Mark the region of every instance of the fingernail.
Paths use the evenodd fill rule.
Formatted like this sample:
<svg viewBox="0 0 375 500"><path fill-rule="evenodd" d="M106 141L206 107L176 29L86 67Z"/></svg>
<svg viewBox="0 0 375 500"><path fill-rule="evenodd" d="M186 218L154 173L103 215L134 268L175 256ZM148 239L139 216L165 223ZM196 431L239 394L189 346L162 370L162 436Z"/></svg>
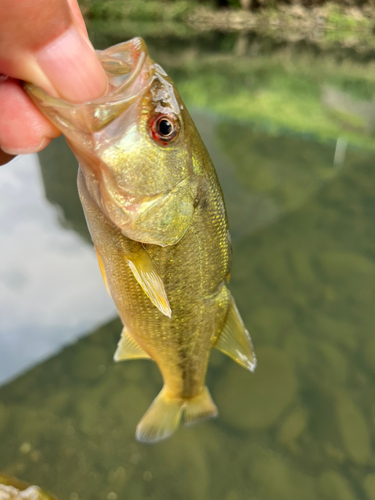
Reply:
<svg viewBox="0 0 375 500"><path fill-rule="evenodd" d="M39 51L36 57L37 62L61 98L71 102L83 102L98 98L105 94L107 87L107 79L104 71L89 43L83 39L72 25L69 29L48 45Z"/></svg>
<svg viewBox="0 0 375 500"><path fill-rule="evenodd" d="M1 146L0 151L1 153L1 151L8 155L13 157L18 155L22 155L36 153L42 150L43 149L50 143L51 139L47 138L43 138L41 142L35 146L31 146L27 148L7 148L3 146Z"/></svg>

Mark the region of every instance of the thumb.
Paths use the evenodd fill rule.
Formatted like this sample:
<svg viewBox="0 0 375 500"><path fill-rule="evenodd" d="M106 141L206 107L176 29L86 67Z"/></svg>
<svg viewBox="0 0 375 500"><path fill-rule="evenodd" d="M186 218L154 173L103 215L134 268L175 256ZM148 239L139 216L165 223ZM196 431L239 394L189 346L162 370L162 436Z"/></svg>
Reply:
<svg viewBox="0 0 375 500"><path fill-rule="evenodd" d="M0 0L0 72L17 79L28 81L38 85L51 94L72 102L81 102L99 97L105 93L107 86L106 76L85 33L84 24L76 0L12 0Z"/></svg>

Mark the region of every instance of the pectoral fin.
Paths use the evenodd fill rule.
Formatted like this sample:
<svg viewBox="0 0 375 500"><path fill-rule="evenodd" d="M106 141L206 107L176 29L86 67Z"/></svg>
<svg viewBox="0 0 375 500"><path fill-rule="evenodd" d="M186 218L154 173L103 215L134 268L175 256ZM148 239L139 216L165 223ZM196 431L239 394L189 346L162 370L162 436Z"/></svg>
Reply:
<svg viewBox="0 0 375 500"><path fill-rule="evenodd" d="M105 270L103 261L100 253L99 250L95 247L96 254L100 270L102 277L104 283L109 296L111 296L110 289L109 290L108 282Z"/></svg>
<svg viewBox="0 0 375 500"><path fill-rule="evenodd" d="M170 318L171 316L171 310L168 299L163 282L153 262L142 246L138 251L126 256L130 267L137 281L150 300L162 313Z"/></svg>
<svg viewBox="0 0 375 500"><path fill-rule="evenodd" d="M216 348L225 354L226 354L238 363L249 370L254 372L257 362L250 336L243 323L234 301L232 297L230 303L226 320L223 329L218 338L214 346Z"/></svg>
<svg viewBox="0 0 375 500"><path fill-rule="evenodd" d="M135 359L151 359L149 355L145 352L131 336L124 326L121 336L117 349L114 356L114 361L119 361Z"/></svg>

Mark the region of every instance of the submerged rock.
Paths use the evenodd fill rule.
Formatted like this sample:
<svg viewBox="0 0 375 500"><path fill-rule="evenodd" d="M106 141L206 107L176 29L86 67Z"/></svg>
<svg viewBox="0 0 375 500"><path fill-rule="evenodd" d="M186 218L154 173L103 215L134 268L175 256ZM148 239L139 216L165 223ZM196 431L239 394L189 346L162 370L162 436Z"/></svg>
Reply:
<svg viewBox="0 0 375 500"><path fill-rule="evenodd" d="M331 499L340 500L355 500L356 498L352 490L348 481L342 475L335 471L331 470L324 473L320 477L318 482L322 500L333 500Z"/></svg>
<svg viewBox="0 0 375 500"><path fill-rule="evenodd" d="M277 435L279 441L284 444L290 443L299 437L302 432L306 429L307 425L307 416L305 410L298 408L292 412L284 421Z"/></svg>
<svg viewBox="0 0 375 500"><path fill-rule="evenodd" d="M367 463L370 455L370 436L366 421L360 409L350 397L343 391L337 395L336 406L337 415L339 426L346 451L352 461L358 464L363 465Z"/></svg>
<svg viewBox="0 0 375 500"><path fill-rule="evenodd" d="M375 372L375 339L374 337L370 337L367 341L367 343L365 353L365 360L368 367L370 369Z"/></svg>
<svg viewBox="0 0 375 500"><path fill-rule="evenodd" d="M268 454L259 458L251 464L249 471L252 483L255 487L258 494L255 498L259 498L263 500L318 500L315 491L315 483L314 478L305 474L294 467L286 460L272 454Z"/></svg>
<svg viewBox="0 0 375 500"><path fill-rule="evenodd" d="M318 278L312 267L311 256L309 253L302 251L295 250L290 252L290 257L293 264L294 271L299 281L308 286L318 286L317 279Z"/></svg>
<svg viewBox="0 0 375 500"><path fill-rule="evenodd" d="M345 384L347 378L348 372L348 363L347 359L341 351L336 347L332 344L328 342L321 342L318 344L318 348L322 357L321 361L322 369L322 373L325 379L329 381L329 384L336 383L341 384Z"/></svg>
<svg viewBox="0 0 375 500"><path fill-rule="evenodd" d="M54 500L53 498L42 491L39 487L35 486L31 486L27 487L26 483L6 476L0 475L0 500Z"/></svg>
<svg viewBox="0 0 375 500"><path fill-rule="evenodd" d="M329 338L331 342L335 342L339 346L341 346L353 352L357 347L359 338L358 333L358 327L353 326L349 321L343 321L342 318L332 317L318 311L317 313L314 313L312 329L314 332L318 332L321 337L325 339Z"/></svg>
<svg viewBox="0 0 375 500"><path fill-rule="evenodd" d="M12 486L0 485L0 500L47 500L51 498L43 493L38 487L34 486L29 487L25 490L21 491Z"/></svg>
<svg viewBox="0 0 375 500"><path fill-rule="evenodd" d="M375 474L369 474L365 477L363 485L368 498L368 500L375 500Z"/></svg>
<svg viewBox="0 0 375 500"><path fill-rule="evenodd" d="M375 275L375 264L363 256L353 252L328 252L321 255L319 260L325 275L332 279L340 281L348 275L363 275L371 277Z"/></svg>
<svg viewBox="0 0 375 500"><path fill-rule="evenodd" d="M305 373L309 370L311 365L315 362L314 357L312 352L312 348L313 348L311 339L297 331L287 333L284 337L284 342L283 346L287 356L290 361L298 372L301 370Z"/></svg>
<svg viewBox="0 0 375 500"><path fill-rule="evenodd" d="M276 307L261 307L248 315L245 322L249 329L249 331L257 332L262 343L275 344L279 337L284 335L286 331L291 331L294 327L294 318L292 312L286 308Z"/></svg>
<svg viewBox="0 0 375 500"><path fill-rule="evenodd" d="M297 382L293 368L284 351L271 347L265 347L257 349L258 365L254 375L234 365L230 366L224 380L216 390L215 395L222 418L227 422L235 427L245 430L258 429L264 429L272 425L294 399L297 387Z"/></svg>
<svg viewBox="0 0 375 500"><path fill-rule="evenodd" d="M6 409L4 405L0 403L0 432L6 427L8 420L8 414Z"/></svg>
<svg viewBox="0 0 375 500"><path fill-rule="evenodd" d="M71 375L78 381L91 381L98 379L103 373L107 364L111 361L108 351L100 346L93 344L87 344L84 348L77 351L71 361Z"/></svg>

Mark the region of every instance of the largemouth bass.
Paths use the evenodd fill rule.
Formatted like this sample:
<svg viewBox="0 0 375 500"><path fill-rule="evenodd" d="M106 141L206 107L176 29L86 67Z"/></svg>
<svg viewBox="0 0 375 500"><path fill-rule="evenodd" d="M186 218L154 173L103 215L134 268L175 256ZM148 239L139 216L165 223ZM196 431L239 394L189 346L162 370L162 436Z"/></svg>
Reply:
<svg viewBox="0 0 375 500"><path fill-rule="evenodd" d="M151 60L142 39L137 38L96 53L108 76L109 88L105 97L83 104L72 104L52 97L33 85L26 84L25 88L38 107L65 135L79 162L78 184L79 192L105 285L116 306L124 326L115 357L115 361L150 358L158 364L164 380L163 388L137 426L136 436L139 441L152 442L166 438L178 428L182 415L186 424L217 415L217 409L204 382L211 348L217 348L251 371L256 367L256 361L250 338L226 284L229 278L231 259L231 244L223 196L215 171L206 149L172 81L161 67Z"/></svg>

